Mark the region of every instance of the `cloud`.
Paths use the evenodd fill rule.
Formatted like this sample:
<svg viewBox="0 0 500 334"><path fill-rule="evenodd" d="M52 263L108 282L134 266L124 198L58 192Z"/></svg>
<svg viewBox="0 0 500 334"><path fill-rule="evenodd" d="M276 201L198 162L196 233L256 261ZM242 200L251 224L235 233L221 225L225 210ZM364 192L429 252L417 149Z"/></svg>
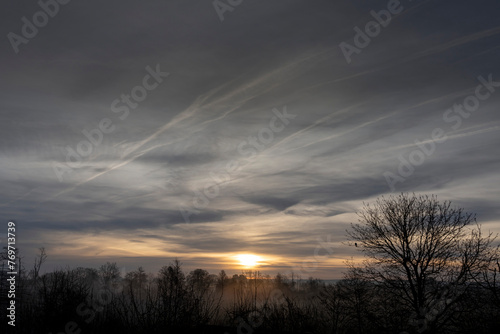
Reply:
<svg viewBox="0 0 500 334"><path fill-rule="evenodd" d="M445 111L475 91L478 76L500 78L499 51L498 2L488 0L482 4L422 1L409 7L346 64L338 43L354 39L354 28L371 20L370 10L380 10L385 4L321 1L311 3L297 0L271 3L246 2L221 23L210 2L113 0L76 2L67 5L16 54L6 40L1 59L0 142L0 221L14 220L20 223L20 246L28 257L45 244L55 267L67 264L98 264L105 260L124 261L128 267L143 264L152 270L179 256L191 268L235 268L230 256L245 251L267 256L265 271L289 270L313 254L318 238L331 234L337 248L335 257L319 265L317 276L340 275L340 258L357 254L341 243L361 204L391 192L382 173L397 170L400 156L406 157L417 148L414 140L427 141L435 127L443 127L449 137L396 190L437 194L475 212L490 227L498 223L498 119L499 94L497 90L455 131L442 119ZM95 128L106 117L117 127L60 183L52 168L53 162L66 163L67 147L75 149L85 137L82 131ZM157 65L170 76L122 120L111 109L112 102L142 84L146 66ZM20 32L23 16L31 16L38 7L35 3L16 2L1 14L4 31ZM267 143L264 132L274 114L272 110L285 108L296 117ZM219 186L219 193L205 206L196 208L192 201L209 186ZM253 139L257 155L250 157L238 148ZM223 176L230 161L241 165L220 182L212 175ZM195 210L186 225L179 208Z"/></svg>

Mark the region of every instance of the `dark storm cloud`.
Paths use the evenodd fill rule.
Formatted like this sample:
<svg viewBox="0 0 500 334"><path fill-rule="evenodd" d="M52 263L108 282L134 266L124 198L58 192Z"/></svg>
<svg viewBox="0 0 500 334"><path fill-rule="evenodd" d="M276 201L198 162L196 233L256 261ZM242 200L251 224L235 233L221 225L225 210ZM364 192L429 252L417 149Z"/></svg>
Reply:
<svg viewBox="0 0 500 334"><path fill-rule="evenodd" d="M286 198L267 197L259 195L259 196L244 198L244 200L250 203L256 204L264 206L266 206L276 209L274 210L282 211L298 203L300 201L298 200L294 200Z"/></svg>
<svg viewBox="0 0 500 334"><path fill-rule="evenodd" d="M342 41L355 46L355 27L362 29L374 18L369 12L387 9L387 1L244 1L221 20L211 2L163 1L72 1L59 7L59 12L15 53L6 34L22 34L22 16L30 20L40 8L37 2L17 1L1 13L0 30L4 35L1 59L0 146L0 220L13 219L22 224L26 251L45 245L59 263L89 263L85 256L63 255L59 247L80 249L83 254L106 254L107 245L92 244L93 236L121 244L118 248L148 254L142 247L151 247L150 252L189 255L189 266L201 267L209 254L235 253L241 250L273 254L294 263L313 254L319 236L331 234L340 244L361 203L392 192L383 173L398 173L402 158L408 161L420 142L430 139L433 129L440 127L449 138L397 185L394 192L436 193L442 201L448 199L478 214L478 220L498 226L499 117L500 87L480 103L479 108L462 119L459 127L444 119L445 112L475 92L480 76L500 81L498 3L492 0L479 3L450 1L401 1L404 10L347 61L339 45ZM67 165L68 148L76 151L88 139L82 131L94 131L105 117L111 121L115 130L105 134L77 166L66 169L61 182L54 171L54 163ZM130 97L143 86L148 67L169 73L141 102ZM142 256L121 253L112 255L129 262ZM114 101L129 109L126 117L112 108ZM348 257L355 253L339 244L337 254ZM294 115L284 121L276 118L276 110ZM154 261L143 256L141 261L155 268ZM240 168L228 172L227 165L236 162ZM182 216L191 209L190 225ZM276 267L287 268L281 261Z"/></svg>

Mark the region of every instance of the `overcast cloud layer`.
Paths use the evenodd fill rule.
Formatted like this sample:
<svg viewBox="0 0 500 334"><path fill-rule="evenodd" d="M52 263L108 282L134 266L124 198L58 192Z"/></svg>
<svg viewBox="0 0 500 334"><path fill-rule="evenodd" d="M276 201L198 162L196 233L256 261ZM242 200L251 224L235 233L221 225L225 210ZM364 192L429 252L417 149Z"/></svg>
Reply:
<svg viewBox="0 0 500 334"><path fill-rule="evenodd" d="M211 1L69 1L32 37L14 47L8 37L10 31L22 37L23 16L31 22L40 8L36 1L13 1L1 13L0 30L4 35L1 52L0 105L0 216L3 244L9 219L18 223L18 246L29 263L42 245L48 252L47 269L63 266L95 266L113 260L130 270L140 265L153 272L177 257L189 268L240 270L232 256L243 252L262 255L262 271L270 273L301 271L303 276L340 277L342 261L358 254L344 243L349 224L357 221L356 211L379 196L406 192L432 194L478 214L478 221L486 228L499 233L500 101L500 5L495 0L477 1L402 0L390 22L374 26L370 43L358 36L356 52L355 26L364 31L367 23L375 20L371 12L389 9L387 1L244 1L219 14ZM68 164L68 151L92 153ZM432 135L440 131L448 139L432 142ZM83 132L94 134L92 145L80 144L88 139ZM142 100L122 100L133 93ZM494 83L477 89L486 80Z"/></svg>

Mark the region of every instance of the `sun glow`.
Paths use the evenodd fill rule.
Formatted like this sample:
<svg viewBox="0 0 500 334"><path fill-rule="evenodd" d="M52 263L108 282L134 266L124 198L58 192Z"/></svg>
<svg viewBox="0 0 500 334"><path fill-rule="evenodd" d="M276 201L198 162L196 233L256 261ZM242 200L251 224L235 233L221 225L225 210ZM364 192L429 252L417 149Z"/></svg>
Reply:
<svg viewBox="0 0 500 334"><path fill-rule="evenodd" d="M250 268L258 266L258 262L262 259L261 258L255 255L249 254L239 254L241 255L237 255L236 257L239 261L241 265L245 267Z"/></svg>

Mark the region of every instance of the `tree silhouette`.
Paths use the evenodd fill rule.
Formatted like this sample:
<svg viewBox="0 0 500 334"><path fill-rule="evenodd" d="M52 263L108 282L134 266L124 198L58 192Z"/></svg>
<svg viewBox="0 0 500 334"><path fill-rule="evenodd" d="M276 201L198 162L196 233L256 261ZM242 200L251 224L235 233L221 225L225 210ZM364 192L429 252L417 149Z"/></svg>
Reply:
<svg viewBox="0 0 500 334"><path fill-rule="evenodd" d="M483 258L491 251L494 238L491 234L483 236L479 225L470 226L475 220L474 215L452 207L450 202L439 202L436 197L402 194L396 197L378 199L374 206L367 204L359 214L360 224L353 224L348 234L358 244L358 248L369 258L361 272L364 276L389 287L400 299L403 307L408 307L414 314L413 324L422 331L433 331L442 326L453 316L453 306L480 275L484 264Z"/></svg>

